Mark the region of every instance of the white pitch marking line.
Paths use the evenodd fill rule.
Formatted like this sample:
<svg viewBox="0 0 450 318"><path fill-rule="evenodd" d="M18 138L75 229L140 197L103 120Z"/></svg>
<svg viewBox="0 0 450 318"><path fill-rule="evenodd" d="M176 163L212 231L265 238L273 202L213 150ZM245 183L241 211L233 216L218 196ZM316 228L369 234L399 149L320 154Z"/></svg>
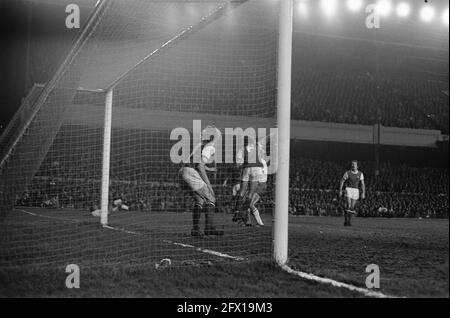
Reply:
<svg viewBox="0 0 450 318"><path fill-rule="evenodd" d="M244 259L246 258L233 256L223 253L212 250L199 248L192 245L175 242L170 241L168 240L164 240L164 242L171 244L188 248L193 248L197 251L210 254L221 257L233 259L237 261L241 261L246 260Z"/></svg>
<svg viewBox="0 0 450 318"><path fill-rule="evenodd" d="M313 274L309 274L304 272L294 270L286 265L281 265L282 269L290 274L298 276L304 279L315 281L320 283L329 284L335 287L343 288L363 294L364 296L378 298L397 298L397 297L384 294L380 292L373 291L365 288L358 287L348 284L337 281L332 279L320 277Z"/></svg>
<svg viewBox="0 0 450 318"><path fill-rule="evenodd" d="M219 257L233 259L237 261L242 261L246 258L233 256L223 253L212 250L199 248L192 245L175 242L167 240L163 240L163 242L187 248L192 248L197 251L217 256ZM126 230L122 228L119 228L106 225L101 226L106 229L123 232L128 234L139 235L143 235L142 233ZM78 222L76 220L72 220L66 219L47 216L34 213L23 210L18 210L30 215L46 218L64 221Z"/></svg>
<svg viewBox="0 0 450 318"><path fill-rule="evenodd" d="M166 240L163 241L166 243L177 245L182 247L191 248L195 248L195 246L187 244L179 243Z"/></svg>
<svg viewBox="0 0 450 318"><path fill-rule="evenodd" d="M19 211L33 216L40 217L50 219L67 222L78 223L81 221L71 219L61 218L48 216L35 213L30 212L25 210L19 209L17 210Z"/></svg>
<svg viewBox="0 0 450 318"><path fill-rule="evenodd" d="M242 257L237 257L222 253L211 250L198 248L195 250L201 251L205 253L208 253L217 256L225 258L228 258L233 259L237 261L242 261L246 259Z"/></svg>
<svg viewBox="0 0 450 318"><path fill-rule="evenodd" d="M207 249L203 249L192 245L176 242L175 242L168 240L163 240L163 242L170 244L187 248L192 248L196 250L197 251L202 252L208 254L214 255L219 257L232 259L238 261L246 260L244 258L240 257L233 256L223 253ZM144 235L141 233L126 230L125 229L117 228L105 225L104 224L103 228L114 230L136 235Z"/></svg>
<svg viewBox="0 0 450 318"><path fill-rule="evenodd" d="M131 231L120 228L117 228L106 225L101 226L106 229L114 230L116 231L120 231L128 234L141 235L143 234L140 233Z"/></svg>

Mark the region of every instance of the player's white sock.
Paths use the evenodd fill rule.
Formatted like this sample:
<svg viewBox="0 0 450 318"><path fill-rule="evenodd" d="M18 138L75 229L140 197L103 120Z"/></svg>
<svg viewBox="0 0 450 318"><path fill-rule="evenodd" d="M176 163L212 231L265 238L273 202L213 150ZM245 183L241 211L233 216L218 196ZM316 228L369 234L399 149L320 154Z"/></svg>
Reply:
<svg viewBox="0 0 450 318"><path fill-rule="evenodd" d="M129 207L126 205L122 204L121 207L121 209L128 211L129 211Z"/></svg>
<svg viewBox="0 0 450 318"><path fill-rule="evenodd" d="M252 213L256 221L259 226L264 226L264 224L260 216L259 212L257 208L254 208L253 212L252 210Z"/></svg>

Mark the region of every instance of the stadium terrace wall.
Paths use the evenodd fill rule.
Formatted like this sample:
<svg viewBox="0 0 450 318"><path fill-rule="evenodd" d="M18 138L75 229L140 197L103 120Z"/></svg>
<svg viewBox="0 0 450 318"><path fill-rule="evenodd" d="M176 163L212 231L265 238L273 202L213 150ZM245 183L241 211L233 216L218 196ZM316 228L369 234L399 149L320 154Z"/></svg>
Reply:
<svg viewBox="0 0 450 318"><path fill-rule="evenodd" d="M413 129L386 127L381 126L378 134L378 125L370 126L317 122L293 120L291 130L291 138L295 140L321 141L366 144L377 144L379 139L380 145L437 148L437 142L449 137L442 135L440 131L436 130ZM219 129L240 127L244 129L250 127L266 128L275 127L275 122L274 118L247 117L198 113L171 112L141 109L134 109L119 107L113 107L113 128L153 130L165 130L177 127L192 128L192 120L199 119L205 124L215 124ZM92 105L71 105L66 113L65 124L84 125L100 128L103 124L103 107L92 107Z"/></svg>
<svg viewBox="0 0 450 318"><path fill-rule="evenodd" d="M444 138L440 131L436 130L414 129L387 127L375 125L371 126L332 123L301 121L297 121L293 120L291 124L291 135L292 139L316 141L324 141L367 144L377 144L379 139L380 145L399 146L422 147L436 147L438 142Z"/></svg>

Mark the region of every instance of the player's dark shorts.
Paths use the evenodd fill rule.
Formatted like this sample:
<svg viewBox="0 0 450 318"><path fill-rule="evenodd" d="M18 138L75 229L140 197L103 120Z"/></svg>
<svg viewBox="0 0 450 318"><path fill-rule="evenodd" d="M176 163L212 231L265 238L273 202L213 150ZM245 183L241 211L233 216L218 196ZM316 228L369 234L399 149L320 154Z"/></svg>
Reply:
<svg viewBox="0 0 450 318"><path fill-rule="evenodd" d="M182 186L184 189L192 191L196 195L201 197L205 203L210 203L215 204L215 199L214 194L210 191L208 187L201 177L197 170L193 168L189 167L184 167L180 169L179 174L182 181Z"/></svg>

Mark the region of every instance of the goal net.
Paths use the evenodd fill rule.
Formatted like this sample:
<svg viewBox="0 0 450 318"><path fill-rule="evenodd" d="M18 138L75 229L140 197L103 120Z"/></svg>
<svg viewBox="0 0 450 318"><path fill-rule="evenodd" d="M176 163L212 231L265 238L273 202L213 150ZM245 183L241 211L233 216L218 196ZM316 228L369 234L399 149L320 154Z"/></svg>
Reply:
<svg viewBox="0 0 450 318"><path fill-rule="evenodd" d="M271 156L272 129L276 126L278 22L278 2L269 0L228 1L198 0L156 1L140 0L118 1L99 1L86 25L51 81L43 87L35 87L27 105L21 108L22 115L15 117L2 141L0 175L1 215L0 268L22 266L64 266L73 263L83 266L149 266L168 258L175 265L248 261L269 258L272 252L272 222L274 202L274 176L269 173L266 190L262 191L257 206L265 226L257 227L254 219L250 218L253 227L233 222L234 201L240 176L235 164L240 142L240 128L245 133L255 132L267 156ZM216 147L216 163L208 174L216 199L215 211L208 216L223 236L212 235L201 238L192 236L194 197L183 186L179 171L182 165L170 153L183 137L191 152L197 145L198 132L212 124L222 133L221 145ZM199 226L203 232L206 214L202 213Z"/></svg>

